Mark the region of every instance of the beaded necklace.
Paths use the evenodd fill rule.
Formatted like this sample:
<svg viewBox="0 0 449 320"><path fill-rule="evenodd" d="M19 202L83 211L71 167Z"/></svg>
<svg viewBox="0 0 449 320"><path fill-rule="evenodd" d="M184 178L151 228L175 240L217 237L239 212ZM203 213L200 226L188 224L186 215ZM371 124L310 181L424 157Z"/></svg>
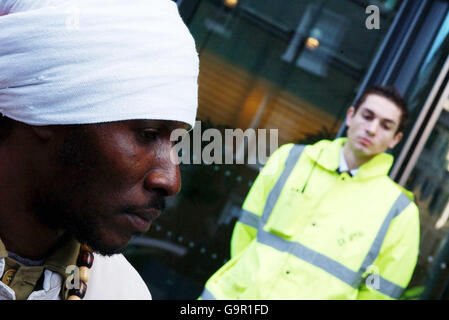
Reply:
<svg viewBox="0 0 449 320"><path fill-rule="evenodd" d="M81 244L79 254L77 260L77 265L79 268L80 287L77 289L73 288L68 291L68 296L67 300L81 300L85 296L87 289L87 282L89 281L90 273L90 269L92 266L94 260L93 251L87 245Z"/></svg>

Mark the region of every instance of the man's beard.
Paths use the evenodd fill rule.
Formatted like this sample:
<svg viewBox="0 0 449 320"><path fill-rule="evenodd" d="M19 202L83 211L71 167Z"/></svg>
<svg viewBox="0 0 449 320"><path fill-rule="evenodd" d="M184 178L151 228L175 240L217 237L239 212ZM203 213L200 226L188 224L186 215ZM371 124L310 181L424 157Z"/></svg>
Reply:
<svg viewBox="0 0 449 320"><path fill-rule="evenodd" d="M41 188L41 192L34 195L33 208L37 218L42 224L56 231L60 231L67 235L72 236L79 242L87 245L94 251L100 254L108 256L122 252L127 244L120 247L109 245L103 241L97 219L99 212L108 212L97 203L93 192L89 193L89 187L92 183L97 164L95 162L92 151L88 144L89 140L85 133L85 127L77 125L65 139L58 153L57 161L62 169L59 174L64 175L64 181L69 182L57 187L48 186ZM146 207L155 208L162 211L165 206L165 198L157 195ZM116 214L127 211L133 208L124 207L117 209ZM131 236L142 235L137 232ZM76 197L81 194L86 197Z"/></svg>
<svg viewBox="0 0 449 320"><path fill-rule="evenodd" d="M33 204L37 218L44 225L56 231L62 231L66 235L71 235L78 241L89 246L95 252L107 256L123 252L127 245L119 247L109 245L103 241L100 235L100 227L95 219L97 212L82 211L74 210L70 205L70 199L68 196L67 201L55 201L55 197L52 196L50 200L48 197L36 198ZM163 210L165 206L165 200L161 197L156 197L149 206ZM130 236L139 236L143 233L137 232ZM125 206L120 212L127 212Z"/></svg>
<svg viewBox="0 0 449 320"><path fill-rule="evenodd" d="M95 219L87 219L92 216L86 212L82 213L71 209L66 205L70 202L70 198L66 201L55 201L55 199L48 199L46 196L41 198L36 198L33 204L33 208L39 221L46 226L56 231L64 232L64 235L72 236L78 241L89 246L94 251L100 254L109 256L123 251L125 247L118 247L109 246L103 242L96 232L100 229Z"/></svg>

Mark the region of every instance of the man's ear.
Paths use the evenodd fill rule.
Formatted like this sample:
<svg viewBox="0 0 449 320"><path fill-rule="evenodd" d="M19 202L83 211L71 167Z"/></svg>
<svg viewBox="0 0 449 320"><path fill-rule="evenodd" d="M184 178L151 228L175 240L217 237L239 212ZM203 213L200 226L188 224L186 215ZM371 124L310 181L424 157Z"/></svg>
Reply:
<svg viewBox="0 0 449 320"><path fill-rule="evenodd" d="M352 124L352 119L356 111L354 107L352 106L347 110L346 119L346 123L347 127L350 127Z"/></svg>
<svg viewBox="0 0 449 320"><path fill-rule="evenodd" d="M403 136L403 133L401 132L397 132L392 141L390 142L389 147L391 149L393 148L399 143Z"/></svg>

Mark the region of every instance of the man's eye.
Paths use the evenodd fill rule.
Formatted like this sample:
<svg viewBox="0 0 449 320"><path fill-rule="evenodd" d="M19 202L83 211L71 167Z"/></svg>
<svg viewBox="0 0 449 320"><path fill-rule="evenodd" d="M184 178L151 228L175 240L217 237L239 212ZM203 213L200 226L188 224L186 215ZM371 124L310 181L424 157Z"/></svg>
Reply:
<svg viewBox="0 0 449 320"><path fill-rule="evenodd" d="M370 119L373 117L369 114L364 114L362 115L364 119Z"/></svg>
<svg viewBox="0 0 449 320"><path fill-rule="evenodd" d="M139 136L146 141L152 141L156 139L159 133L157 129L145 129L139 131Z"/></svg>

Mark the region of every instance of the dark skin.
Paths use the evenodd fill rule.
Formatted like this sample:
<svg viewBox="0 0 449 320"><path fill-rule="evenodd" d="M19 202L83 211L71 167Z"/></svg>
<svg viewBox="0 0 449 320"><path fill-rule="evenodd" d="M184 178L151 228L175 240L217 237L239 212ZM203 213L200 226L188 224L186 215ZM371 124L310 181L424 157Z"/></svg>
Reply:
<svg viewBox="0 0 449 320"><path fill-rule="evenodd" d="M180 191L180 179L179 166L170 159L173 143L170 139L171 130L186 127L182 123L171 121L129 120L109 123L66 126L32 126L14 121L10 131L0 142L0 234L0 238L8 250L28 259L39 259L48 255L66 234L74 235L78 240L89 245L97 252L108 255L120 252L125 248L132 236L147 231L151 222L163 210L165 197L174 195Z"/></svg>

